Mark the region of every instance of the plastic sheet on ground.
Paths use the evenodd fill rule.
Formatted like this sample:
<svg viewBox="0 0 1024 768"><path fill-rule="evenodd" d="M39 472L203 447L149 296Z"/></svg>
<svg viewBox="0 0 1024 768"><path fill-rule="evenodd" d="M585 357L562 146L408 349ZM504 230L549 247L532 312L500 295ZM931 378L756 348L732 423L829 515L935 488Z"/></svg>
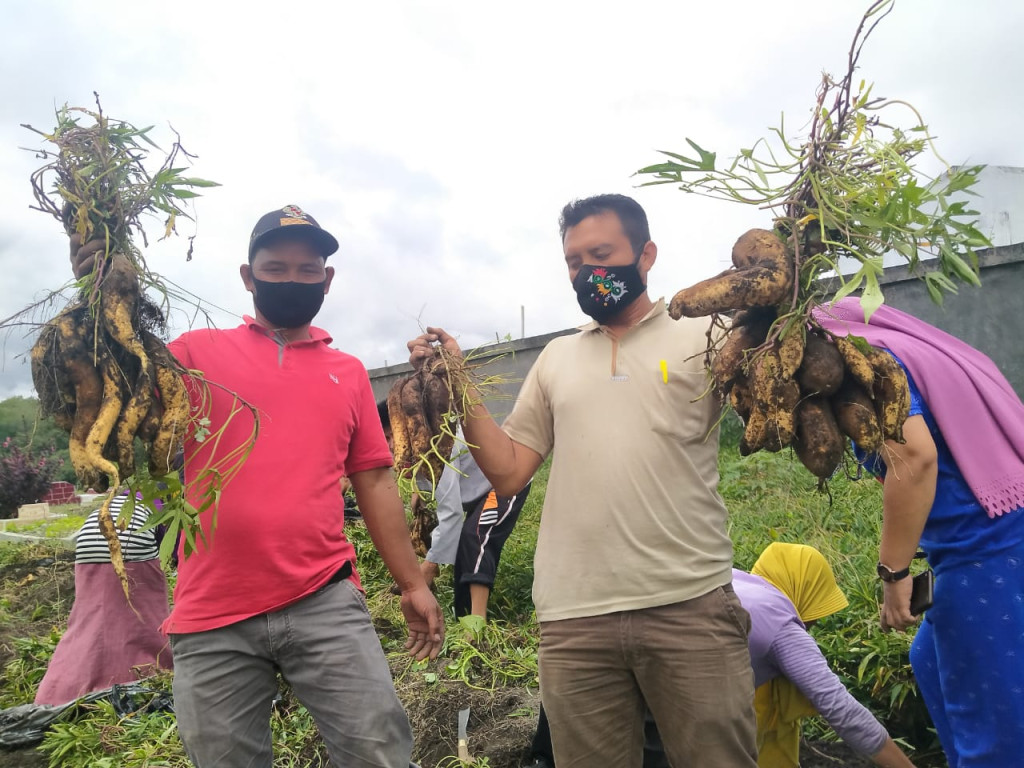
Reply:
<svg viewBox="0 0 1024 768"><path fill-rule="evenodd" d="M171 696L168 692L149 688L139 683L115 685L108 689L94 692L66 704L57 706L26 704L0 710L0 747L19 748L33 745L42 740L47 729L56 722L63 719L73 719L81 704L99 700L106 700L110 702L118 716L123 717L139 712L173 711Z"/></svg>

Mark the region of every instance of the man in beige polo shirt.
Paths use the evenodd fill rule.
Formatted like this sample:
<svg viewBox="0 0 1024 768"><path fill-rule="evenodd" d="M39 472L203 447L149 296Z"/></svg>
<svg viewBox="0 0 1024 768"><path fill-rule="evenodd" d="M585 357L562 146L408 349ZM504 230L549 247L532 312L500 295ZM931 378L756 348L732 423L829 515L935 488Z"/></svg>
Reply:
<svg viewBox="0 0 1024 768"><path fill-rule="evenodd" d="M540 667L542 699L550 724L558 768L640 768L645 705L653 713L672 765L756 766L752 673L747 643L749 618L731 588L732 546L726 530L726 509L717 491L718 406L712 397L700 398L706 387L703 359L707 319L671 320L662 299L653 302L646 292L647 275L658 257L642 206L624 195L605 195L572 202L562 210L560 226L567 271L581 309L594 319L580 333L552 339L526 377L514 409L500 428L482 404L471 408L463 427L476 461L499 494L513 494L528 481L550 453L552 461L535 558L534 599L541 628ZM409 342L410 362L418 366L437 342L459 355L457 341L438 327Z"/></svg>

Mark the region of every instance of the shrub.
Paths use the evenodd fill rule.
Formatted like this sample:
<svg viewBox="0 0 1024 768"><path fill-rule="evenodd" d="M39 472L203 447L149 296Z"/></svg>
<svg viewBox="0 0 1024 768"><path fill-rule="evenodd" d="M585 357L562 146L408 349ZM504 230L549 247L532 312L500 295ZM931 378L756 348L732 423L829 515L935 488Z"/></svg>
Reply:
<svg viewBox="0 0 1024 768"><path fill-rule="evenodd" d="M45 496L63 462L60 458L55 457L53 449L33 455L30 450L21 448L8 436L0 446L0 518L9 518L14 516L21 505L35 502Z"/></svg>

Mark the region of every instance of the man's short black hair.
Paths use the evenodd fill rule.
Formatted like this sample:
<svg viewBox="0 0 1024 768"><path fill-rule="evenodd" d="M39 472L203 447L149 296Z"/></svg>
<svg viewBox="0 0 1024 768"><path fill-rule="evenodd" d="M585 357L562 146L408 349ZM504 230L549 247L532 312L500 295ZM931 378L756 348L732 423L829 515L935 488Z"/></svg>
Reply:
<svg viewBox="0 0 1024 768"><path fill-rule="evenodd" d="M567 231L589 217L608 212L615 213L619 219L636 257L640 255L645 245L651 240L647 217L643 208L633 199L627 196L618 194L605 194L572 201L562 209L559 221L561 239L564 240Z"/></svg>

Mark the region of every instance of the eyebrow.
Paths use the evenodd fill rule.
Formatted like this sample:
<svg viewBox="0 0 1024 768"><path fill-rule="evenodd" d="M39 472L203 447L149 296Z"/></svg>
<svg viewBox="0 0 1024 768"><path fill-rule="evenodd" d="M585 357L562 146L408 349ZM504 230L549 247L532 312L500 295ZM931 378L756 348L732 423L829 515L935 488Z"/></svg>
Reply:
<svg viewBox="0 0 1024 768"><path fill-rule="evenodd" d="M259 265L262 267L276 267L281 266L288 267L290 263L285 260L279 259L269 259L264 261ZM319 269L325 266L322 260L320 264L311 261L309 262L304 262L298 265L301 268L308 268Z"/></svg>
<svg viewBox="0 0 1024 768"><path fill-rule="evenodd" d="M614 249L614 244L610 243L602 243L586 249L572 251L565 256L566 259L578 255L582 252L591 254L595 254L601 251Z"/></svg>

